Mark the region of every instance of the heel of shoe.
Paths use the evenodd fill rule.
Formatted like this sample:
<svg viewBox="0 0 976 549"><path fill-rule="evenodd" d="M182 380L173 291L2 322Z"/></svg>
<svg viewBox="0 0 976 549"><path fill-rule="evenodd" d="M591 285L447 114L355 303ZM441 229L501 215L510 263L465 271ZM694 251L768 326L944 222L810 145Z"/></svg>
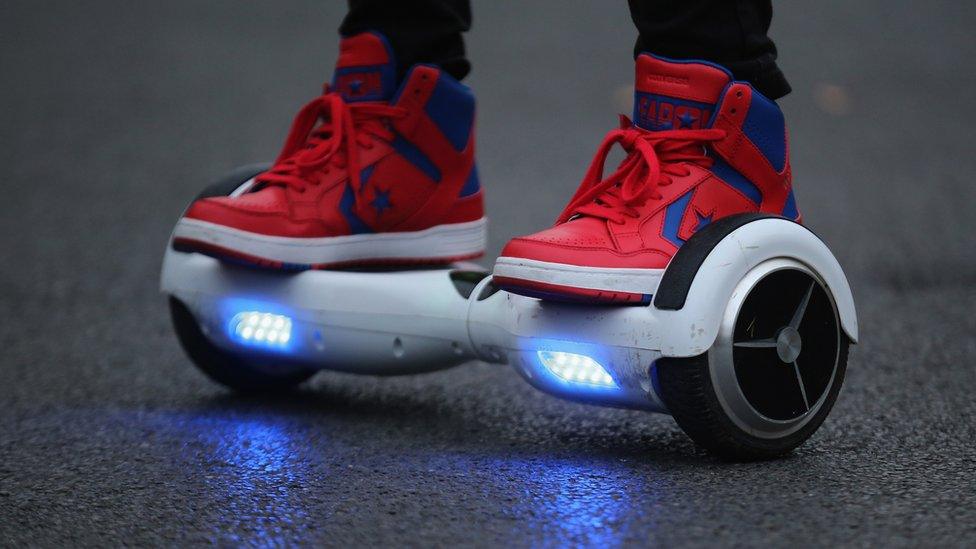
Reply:
<svg viewBox="0 0 976 549"><path fill-rule="evenodd" d="M461 223L473 220L483 219L485 215L484 200L484 192L478 176L477 165L475 164L472 168L470 173L455 202L445 219L445 223Z"/></svg>
<svg viewBox="0 0 976 549"><path fill-rule="evenodd" d="M483 255L487 245L487 218L483 217L474 221L441 225L425 231L429 234L424 238L425 244L430 246L426 253L433 251L436 256L444 261L452 261L475 258ZM418 249L422 253L424 250Z"/></svg>

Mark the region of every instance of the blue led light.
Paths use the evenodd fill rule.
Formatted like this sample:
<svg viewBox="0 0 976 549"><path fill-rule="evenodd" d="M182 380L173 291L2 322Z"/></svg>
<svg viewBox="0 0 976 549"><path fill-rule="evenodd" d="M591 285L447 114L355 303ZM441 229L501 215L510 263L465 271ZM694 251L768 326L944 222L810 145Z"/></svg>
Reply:
<svg viewBox="0 0 976 549"><path fill-rule="evenodd" d="M604 368L594 359L585 355L559 351L550 351L538 350L537 354L542 364L555 376L567 382L579 384L603 387L616 388L617 386L613 379Z"/></svg>
<svg viewBox="0 0 976 549"><path fill-rule="evenodd" d="M292 321L288 316L258 311L245 311L234 315L230 322L229 329L232 336L240 342L279 348L286 346L291 339Z"/></svg>

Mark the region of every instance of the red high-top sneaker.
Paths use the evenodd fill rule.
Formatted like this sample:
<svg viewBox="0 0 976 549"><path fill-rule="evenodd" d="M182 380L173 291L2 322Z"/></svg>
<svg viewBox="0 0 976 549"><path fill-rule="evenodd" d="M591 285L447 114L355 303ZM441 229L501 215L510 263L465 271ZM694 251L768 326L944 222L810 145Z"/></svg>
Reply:
<svg viewBox="0 0 976 549"><path fill-rule="evenodd" d="M577 192L552 228L509 241L494 266L494 283L511 292L556 300L635 303L649 302L665 267L681 245L699 229L722 217L742 212L768 212L800 220L792 191L787 139L783 115L778 106L745 83L733 81L729 71L708 62L673 61L642 53L636 63L634 123L622 116L621 127L608 133ZM628 154L615 172L603 179L604 165L609 150L618 142Z"/></svg>
<svg viewBox="0 0 976 549"><path fill-rule="evenodd" d="M434 66L414 65L397 90L393 55L384 37L377 33L365 33L342 39L332 86L302 109L273 168L255 178L251 188L234 196L201 199L192 204L174 229L174 248L267 267L290 269L322 268L370 264L408 264L445 263L482 255L487 234L482 194L474 162L474 133L475 99L468 88Z"/></svg>

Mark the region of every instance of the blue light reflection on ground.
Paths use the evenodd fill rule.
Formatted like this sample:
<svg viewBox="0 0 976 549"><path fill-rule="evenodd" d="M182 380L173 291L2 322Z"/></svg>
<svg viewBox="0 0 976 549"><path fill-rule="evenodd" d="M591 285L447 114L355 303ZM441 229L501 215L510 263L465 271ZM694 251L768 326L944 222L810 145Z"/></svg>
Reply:
<svg viewBox="0 0 976 549"><path fill-rule="evenodd" d="M536 472L540 485L537 497L541 506L549 509L547 514L537 525L546 533L548 538L561 544L578 544L590 546L611 546L618 538L622 521L631 505L626 487L618 473L610 469L597 466L590 460L548 460Z"/></svg>
<svg viewBox="0 0 976 549"><path fill-rule="evenodd" d="M647 531L648 525L655 523L659 500L665 500L666 484L653 477L637 476L628 464L619 459L606 457L549 457L545 455L516 455L485 460L480 456L446 455L432 460L435 470L458 471L462 462L469 462L470 472L464 482L478 485L488 500L496 502L509 501L511 506L497 508L497 513L512 521L512 539L528 546L559 547L612 547L621 545L630 532ZM651 543L653 537L629 542ZM505 494L519 494L514 497L498 497ZM647 513L637 513L636 509L646 509Z"/></svg>
<svg viewBox="0 0 976 549"><path fill-rule="evenodd" d="M493 539L500 545L553 546L615 546L623 543L650 543L662 509L674 507L675 486L641 462L640 453L611 451L589 441L579 447L576 440L555 444L550 439L537 448L520 438L510 453L485 453L484 440L472 446L464 435L454 444L432 448L409 445L398 447L402 453L372 453L372 444L358 438L362 426L357 418L346 417L331 426L329 420L308 423L300 416L277 412L272 406L244 404L234 409L152 413L152 431L178 437L182 442L182 456L170 464L185 481L179 492L193 495L179 500L183 515L170 523L207 523L203 536L186 540L221 545L279 546L370 539L376 528L395 529L430 539L442 539L442 531L457 533L458 520L486 520L507 522L507 533ZM419 436L433 428L457 428L465 422L418 426L409 418L395 422L396 430ZM583 425L583 440L592 426Z"/></svg>
<svg viewBox="0 0 976 549"><path fill-rule="evenodd" d="M295 537L296 525L310 521L303 500L308 484L308 467L300 443L292 439L296 427L272 415L249 413L239 417L235 414L205 415L180 419L189 435L195 435L193 442L184 449L195 454L186 458L195 463L209 463L202 483L221 511L219 521L215 523L211 543L236 545L243 543L265 546L299 543L301 539ZM225 533L247 531L247 539Z"/></svg>

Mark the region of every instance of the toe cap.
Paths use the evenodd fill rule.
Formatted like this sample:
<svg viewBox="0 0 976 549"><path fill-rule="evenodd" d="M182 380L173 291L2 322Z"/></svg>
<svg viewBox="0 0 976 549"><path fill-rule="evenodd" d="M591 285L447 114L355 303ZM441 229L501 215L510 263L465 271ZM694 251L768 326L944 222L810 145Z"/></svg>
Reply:
<svg viewBox="0 0 976 549"><path fill-rule="evenodd" d="M589 267L662 269L670 262L671 255L661 250L649 248L628 252L620 251L606 227L604 221L595 219L582 219L562 224L530 235L515 238L508 242L502 251L500 256Z"/></svg>
<svg viewBox="0 0 976 549"><path fill-rule="evenodd" d="M183 217L268 236L299 237L314 237L329 236L323 224L316 220L295 220L291 218L288 204L280 194L284 192L277 189L268 189L257 192L245 194L238 197L210 197L196 200L187 210Z"/></svg>

